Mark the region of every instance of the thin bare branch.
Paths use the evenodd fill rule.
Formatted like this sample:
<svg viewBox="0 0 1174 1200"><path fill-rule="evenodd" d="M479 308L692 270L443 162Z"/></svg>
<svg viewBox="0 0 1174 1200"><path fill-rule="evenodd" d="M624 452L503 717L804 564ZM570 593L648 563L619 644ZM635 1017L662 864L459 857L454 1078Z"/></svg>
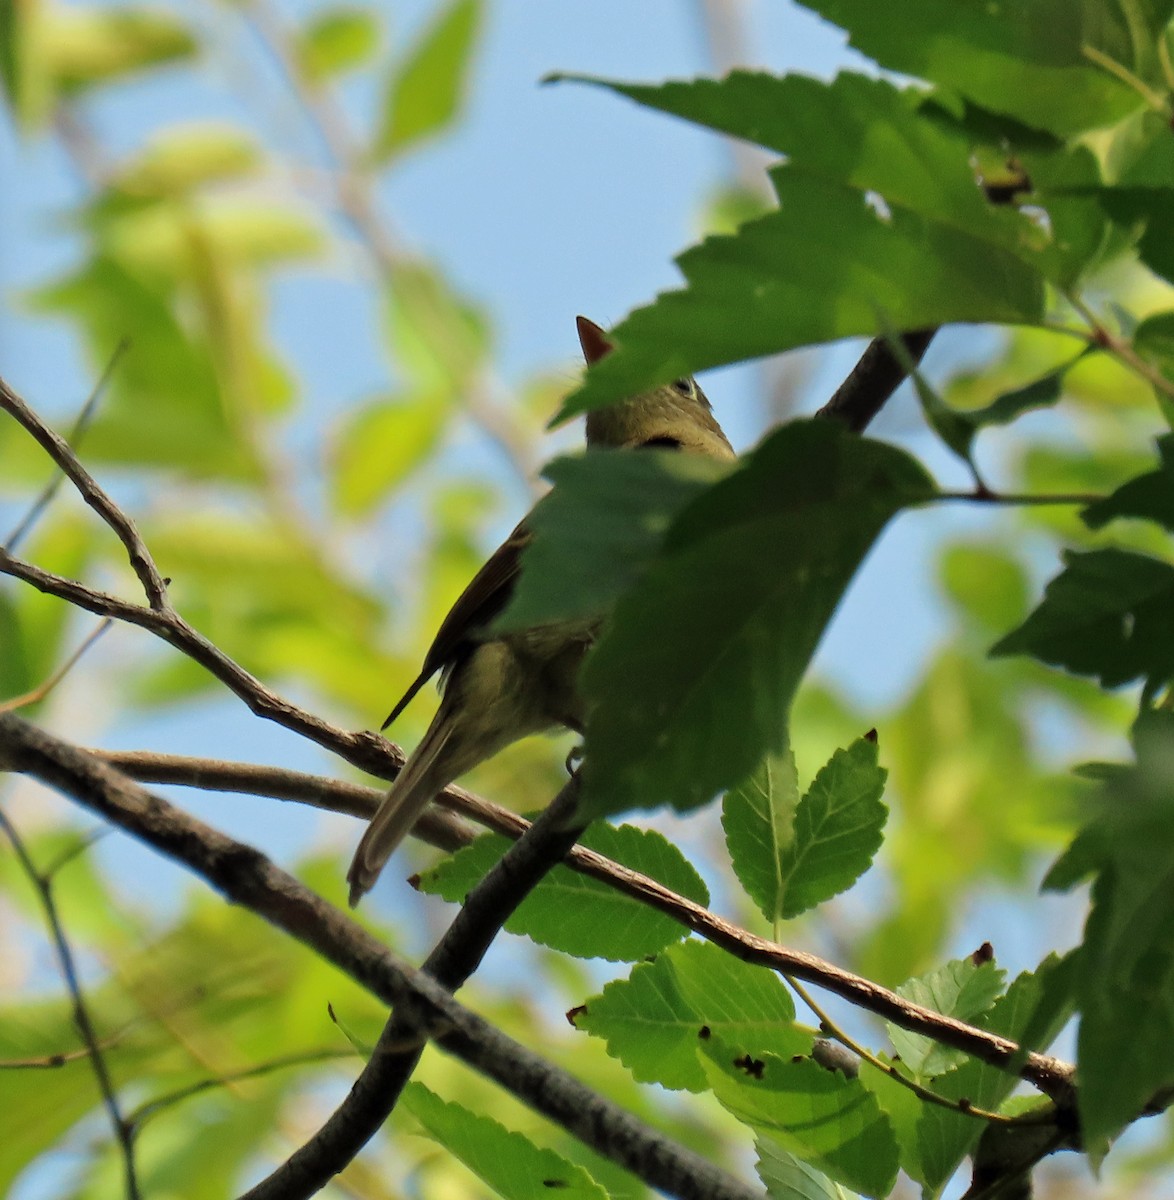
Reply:
<svg viewBox="0 0 1174 1200"><path fill-rule="evenodd" d="M650 1127L459 1004L434 979L400 959L361 926L280 869L256 849L229 838L164 801L98 759L11 714L0 714L0 767L28 774L69 796L196 873L228 898L302 942L390 1005L410 1014L422 1036L433 1038L439 1047L500 1084L532 1109L559 1124L577 1138L663 1192L693 1200L760 1200L760 1193Z"/></svg>
<svg viewBox="0 0 1174 1200"><path fill-rule="evenodd" d="M83 499L115 533L126 549L131 565L143 588L151 609L161 611L170 610L165 581L131 519L119 508L82 465L66 441L48 427L9 386L4 380L0 378L0 407L6 411L37 441L75 486Z"/></svg>
<svg viewBox="0 0 1174 1200"><path fill-rule="evenodd" d="M83 1041L122 1156L127 1200L140 1200L141 1194L138 1183L133 1144L129 1126L123 1117L110 1073L103 1052L103 1045L95 1030L77 971L73 955L52 891L52 877L38 870L33 862L21 837L4 810L0 807L0 828L10 843L20 865L36 892L50 931L65 983L72 1000L74 1022Z"/></svg>
<svg viewBox="0 0 1174 1200"><path fill-rule="evenodd" d="M67 661L38 686L23 694L9 699L0 703L0 712L11 711L39 702L48 696L72 669L86 652L109 628L113 622L113 617L105 617L99 623L87 636Z"/></svg>
<svg viewBox="0 0 1174 1200"><path fill-rule="evenodd" d="M79 412L66 440L75 453L91 423L101 397L129 343L124 339L118 343L102 373ZM51 503L66 477L63 472L57 472L52 478L4 543L6 549L13 553Z"/></svg>
<svg viewBox="0 0 1174 1200"><path fill-rule="evenodd" d="M901 1027L925 1035L1002 1069L1012 1065L1020 1049L1011 1041L913 1003L894 992L820 958L753 934L650 878L584 847L576 846L565 856L566 865L646 904L741 959L816 985ZM384 792L270 767L140 752L89 752L142 781L175 783L251 793L302 801L366 819L371 817ZM509 837L518 839L530 826L526 819L464 790L450 787L437 802ZM1020 1069L1021 1076L1051 1096L1065 1097L1072 1085L1073 1067L1051 1056L1031 1052ZM455 848L429 832L424 839L443 848ZM424 832L419 822L413 831L418 837Z"/></svg>

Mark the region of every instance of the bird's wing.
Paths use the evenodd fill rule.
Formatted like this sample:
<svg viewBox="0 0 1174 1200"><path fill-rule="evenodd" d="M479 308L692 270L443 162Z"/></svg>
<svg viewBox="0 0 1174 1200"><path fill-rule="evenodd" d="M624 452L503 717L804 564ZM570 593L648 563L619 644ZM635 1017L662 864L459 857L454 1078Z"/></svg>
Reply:
<svg viewBox="0 0 1174 1200"><path fill-rule="evenodd" d="M386 729L398 716L425 683L436 673L451 665L461 653L504 608L512 593L520 568L522 553L533 537L523 521L483 565L458 598L444 619L425 657L420 673L393 709L381 728Z"/></svg>

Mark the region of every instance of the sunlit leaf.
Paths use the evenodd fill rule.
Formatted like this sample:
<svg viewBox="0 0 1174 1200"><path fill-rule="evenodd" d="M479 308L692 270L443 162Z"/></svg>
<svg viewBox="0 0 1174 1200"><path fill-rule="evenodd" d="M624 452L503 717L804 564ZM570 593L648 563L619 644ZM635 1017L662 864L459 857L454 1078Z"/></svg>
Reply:
<svg viewBox="0 0 1174 1200"><path fill-rule="evenodd" d="M378 16L368 9L347 5L338 5L316 11L298 35L294 48L302 70L309 79L316 82L351 71L369 61L378 49L381 32Z"/></svg>
<svg viewBox="0 0 1174 1200"><path fill-rule="evenodd" d="M409 52L405 61L397 65L387 85L381 125L373 143L372 156L378 162L385 162L424 140L443 131L457 116L467 90L473 52L481 16L481 0L451 0Z"/></svg>

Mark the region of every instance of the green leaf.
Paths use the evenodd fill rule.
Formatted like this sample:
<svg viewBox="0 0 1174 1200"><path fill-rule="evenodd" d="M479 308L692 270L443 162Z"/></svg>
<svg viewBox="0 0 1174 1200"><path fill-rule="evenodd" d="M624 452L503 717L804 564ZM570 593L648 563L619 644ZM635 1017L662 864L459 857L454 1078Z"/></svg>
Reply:
<svg viewBox="0 0 1174 1200"><path fill-rule="evenodd" d="M771 1200L849 1200L854 1195L826 1176L793 1155L768 1136L760 1135L756 1140L757 1161L756 1170Z"/></svg>
<svg viewBox="0 0 1174 1200"><path fill-rule="evenodd" d="M794 1026L794 1004L780 979L768 969L743 963L713 944L690 940L670 947L652 962L636 966L627 979L615 981L571 1014L576 1028L607 1040L608 1053L620 1060L640 1082L656 1082L667 1088L699 1092L706 1089L705 1075L696 1051L715 1035L742 1046L756 1056L770 1052L784 1057L811 1052L811 1035Z"/></svg>
<svg viewBox="0 0 1174 1200"><path fill-rule="evenodd" d="M907 981L895 990L906 999L950 1017L973 1024L976 1018L988 1011L1003 991L1005 975L991 960L977 966L971 958L950 961L929 973ZM916 1078L923 1079L938 1075L967 1058L964 1053L944 1046L932 1039L889 1024L888 1029L893 1046L903 1063Z"/></svg>
<svg viewBox="0 0 1174 1200"><path fill-rule="evenodd" d="M468 386L470 379L486 360L490 349L490 331L486 315L459 293L439 271L424 263L401 265L393 274L387 296L387 334L396 365L414 384L413 390L422 393L457 392Z"/></svg>
<svg viewBox="0 0 1174 1200"><path fill-rule="evenodd" d="M610 332L618 348L589 369L582 385L565 401L562 419L703 369L851 336L872 336L954 322L1036 322L1043 314L1043 279L1039 272L1000 246L904 209L879 214L860 191L786 166L771 172L781 209L744 225L732 236L710 238L676 259L688 283L684 290L664 293L651 305L634 312Z"/></svg>
<svg viewBox="0 0 1174 1200"><path fill-rule="evenodd" d="M795 811L793 840L785 847L780 864L779 913L789 919L847 889L867 869L883 840L882 831L888 810L880 801L887 772L878 765L878 747L875 739L865 737L846 749L837 750L828 763L820 770Z"/></svg>
<svg viewBox="0 0 1174 1200"><path fill-rule="evenodd" d="M1003 630L1023 619L1028 605L1029 583L1024 567L994 539L989 542L954 543L943 548L939 564L940 585L953 604L986 631Z"/></svg>
<svg viewBox="0 0 1174 1200"><path fill-rule="evenodd" d="M295 38L293 50L303 72L312 82L318 82L344 74L368 62L379 48L381 27L377 16L369 10L349 5L338 5L316 11Z"/></svg>
<svg viewBox="0 0 1174 1200"><path fill-rule="evenodd" d="M1169 531L1174 532L1174 434L1168 434L1158 439L1159 469L1128 481L1115 490L1111 495L1088 506L1081 514L1084 521L1091 529L1099 529L1115 518L1138 518L1156 521Z"/></svg>
<svg viewBox="0 0 1174 1200"><path fill-rule="evenodd" d="M1092 905L1074 962L1075 992L1080 1021L1077 1042L1080 1111L1085 1144L1095 1161L1102 1156L1109 1140L1140 1114L1152 1097L1174 1083L1174 952L1174 713L1156 709L1143 714L1133 729L1136 765L1110 774L1102 790L1099 815L1087 826L1045 882L1051 887L1069 887L1092 872Z"/></svg>
<svg viewBox="0 0 1174 1200"><path fill-rule="evenodd" d="M85 452L89 462L132 463L154 467L178 466L205 478L251 478L260 471L227 416L224 399L208 346L177 321L168 289L143 279L108 257L97 257L69 278L37 291L30 300L36 311L58 313L78 322L84 332L95 362L104 365L124 337L131 342L108 386L99 414L87 436Z"/></svg>
<svg viewBox="0 0 1174 1200"><path fill-rule="evenodd" d="M457 115L467 90L473 50L481 17L481 0L453 0L438 16L394 72L387 85L381 125L372 147L372 158L379 163L385 163L428 138L440 133Z"/></svg>
<svg viewBox="0 0 1174 1200"><path fill-rule="evenodd" d="M933 483L915 460L889 446L855 437L830 422L790 423L769 437L737 472L712 487L677 516L659 559L617 606L613 620L585 664L581 684L592 705L587 727L583 809L592 815L665 803L687 810L745 779L768 752L782 748L791 700L826 625L860 561L892 514L933 495Z"/></svg>
<svg viewBox="0 0 1174 1200"><path fill-rule="evenodd" d="M448 393L418 395L406 400L376 400L346 414L335 441L330 462L333 500L336 510L349 517L366 516L396 490L410 474L424 463L440 441L451 411Z"/></svg>
<svg viewBox="0 0 1174 1200"><path fill-rule="evenodd" d="M1104 687L1115 687L1143 678L1151 688L1174 676L1174 566L1150 557L1115 548L1082 553L1070 552L1065 555L1066 568L1048 584L1042 601L1023 624L992 647L992 655L1026 654L1075 674L1096 676Z"/></svg>
<svg viewBox="0 0 1174 1200"><path fill-rule="evenodd" d="M971 145L959 132L922 114L923 89L899 88L884 80L843 72L829 83L800 75L779 76L736 70L719 80L699 79L653 86L623 83L587 76L555 76L607 88L647 106L772 149L787 157L791 166L881 197L889 208L901 207L1019 251L1040 240L1028 217L1007 206L994 206L985 199L971 164ZM826 135L831 127L838 132L834 139Z"/></svg>
<svg viewBox="0 0 1174 1200"><path fill-rule="evenodd" d="M1030 1046L1047 1046L1071 1016L1066 962L1051 955L1032 973L1022 973L987 1013L975 1020L979 1027ZM922 1105L916 1132L915 1160L903 1158L902 1165L935 1194L952 1177L966 1154L970 1153L984 1130L984 1122L966 1114L936 1106ZM973 1106L996 1112L1018 1084L1016 1073L971 1060L933 1080L934 1091L952 1100L967 1100ZM862 1069L861 1078L867 1082L872 1072Z"/></svg>
<svg viewBox="0 0 1174 1200"><path fill-rule="evenodd" d="M851 45L890 70L931 80L998 113L1005 113L1032 127L1066 135L1109 124L1142 107L1143 99L1126 83L1085 55L1088 46L1141 78L1156 83L1161 79L1156 43L1172 12L1169 0L1118 7L1095 0L1038 0L1016 5L942 4L935 0L898 0L881 8L867 0L804 0L805 5L848 31Z"/></svg>
<svg viewBox="0 0 1174 1200"><path fill-rule="evenodd" d="M701 1043L702 1064L718 1101L739 1119L817 1169L868 1197L887 1197L895 1182L898 1165L898 1148L887 1118L881 1111L875 1099L858 1081L827 1070L809 1058L783 1059L773 1054L759 1054L746 1050L740 1042L714 1039Z"/></svg>
<svg viewBox="0 0 1174 1200"><path fill-rule="evenodd" d="M605 614L654 557L675 514L730 469L728 465L697 455L655 450L595 449L586 454L554 460L542 473L555 485L526 518L534 539L524 554L522 574L507 608L495 624L498 629L525 628L559 619Z"/></svg>
<svg viewBox="0 0 1174 1200"><path fill-rule="evenodd" d="M38 20L37 48L62 91L75 91L151 68L191 57L198 45L187 27L174 16L158 9L51 5Z"/></svg>
<svg viewBox="0 0 1174 1200"><path fill-rule="evenodd" d="M521 1133L508 1130L496 1121L453 1102L446 1102L419 1082L411 1081L403 1091L403 1104L421 1124L432 1138L457 1158L497 1194L507 1200L548 1200L552 1195L573 1200L607 1200L607 1193L584 1169L551 1150L539 1147Z"/></svg>
<svg viewBox="0 0 1174 1200"><path fill-rule="evenodd" d="M723 798L722 822L732 866L739 881L768 922L775 923L781 916L785 887L782 864L794 837L795 810L799 800L799 787L793 752L788 744L781 753L767 755L744 781L727 792Z"/></svg>
<svg viewBox="0 0 1174 1200"><path fill-rule="evenodd" d="M206 184L244 177L255 172L261 164L261 152L256 142L241 129L225 123L202 122L166 128L153 136L145 148L118 172L116 181L119 191L140 196L181 196Z"/></svg>
<svg viewBox="0 0 1174 1200"><path fill-rule="evenodd" d="M598 957L613 961L634 961L657 952L688 933L678 922L601 882L560 864L532 891L506 923L505 929L577 957ZM704 906L710 900L704 882L678 849L658 832L626 825L618 827L592 825L579 843L652 878ZM459 902L499 859L510 843L499 835L485 835L420 876L419 889Z"/></svg>

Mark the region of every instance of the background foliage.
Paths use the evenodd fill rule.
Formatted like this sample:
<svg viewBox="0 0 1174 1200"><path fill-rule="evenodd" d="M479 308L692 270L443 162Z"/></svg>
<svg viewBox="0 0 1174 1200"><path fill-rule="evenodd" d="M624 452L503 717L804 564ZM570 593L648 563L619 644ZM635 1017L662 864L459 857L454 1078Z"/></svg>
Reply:
<svg viewBox="0 0 1174 1200"><path fill-rule="evenodd" d="M595 813L726 799L692 818L594 831L588 843L765 934L816 952L946 1013L1044 1048L1075 1011L1059 1050L1079 1063L1086 1150L1094 1162L1127 1126L1098 1183L1074 1156L1040 1170L1039 1192L1153 1195L1169 1183L1169 1119L1134 1123L1148 1099L1172 1083L1170 680L1174 657L1170 420L1174 411L1174 153L1168 0L982 6L823 0L808 7L846 30L862 69L829 80L746 71L688 83L585 82L763 148L718 189L689 197L705 236L678 259L683 281L615 326L621 349L575 387L562 342L528 375L504 372L498 308L397 226L394 189L476 108L476 61L496 14L477 0L440 4L406 37L383 5L325 5L297 12L261 1L173 8L0 3L0 74L21 153L63 155L80 181L69 199L45 198L64 247L54 270L4 303L68 329L105 385L73 442L133 514L190 622L254 674L347 727L373 727L411 678L436 621L528 498L537 468L575 436L542 425L676 375L854 337L955 323L881 428L890 444L860 443L823 424L772 425L791 400L808 413L832 390L812 359L787 358L741 380L742 413L706 383L747 457L717 483L658 460L557 464L535 561L513 619L581 604L582 579L621 603L584 683L599 705L586 736ZM812 1023L779 980L560 867L521 908L469 998L478 1010L687 1143L787 1197L947 1190L982 1129L974 1117L925 1105L870 1065L848 1080L810 1059ZM386 1014L357 986L248 916L184 886L28 785L8 782L4 802L52 884L135 1136L146 1195L229 1196L290 1153L344 1092ZM79 1047L27 872L0 857L3 956L0 1187L18 1197L118 1195L121 1166L84 1056L54 1068L18 1068ZM554 1171L578 1194L637 1196L642 1185L441 1055L430 1052L391 1124L331 1189L337 1195L522 1195L518 1179ZM108 633L59 687L22 710L77 740L225 755L222 689L194 663L122 627ZM340 274L368 291L381 368L371 387L340 402L330 361L310 372L275 337L274 309L302 279L301 319L310 343ZM0 697L22 698L60 666L95 622L11 579L0 588ZM390 879L362 918L416 958L501 848L487 839L447 860L414 848L424 900ZM94 586L134 594L121 547L65 492L9 549ZM984 1108L1025 1106L1008 1075L836 1005L845 1030L899 1058L910 1079ZM208 121L163 109L148 138L122 144L116 105L159 76L233 79L248 118ZM526 812L559 788L567 742L528 741L485 765L469 786ZM246 31L317 148L300 159L264 121L226 30ZM0 420L0 484L7 535L52 472L24 432ZM305 825L296 873L336 903L355 825ZM199 801L200 811L291 857L270 800ZM809 662L846 588L838 657ZM341 772L288 739L266 744L274 758ZM495 227L476 179L452 211ZM410 746L428 715L418 702L392 732ZM900 687L877 685L872 660L901 660ZM576 544L569 575L565 539L586 527L600 559ZM633 513L668 534L634 543ZM1080 504L994 503L1063 493ZM757 1073L730 1066L752 1044ZM585 78L534 94L543 105ZM997 964L966 957L990 940Z"/></svg>

